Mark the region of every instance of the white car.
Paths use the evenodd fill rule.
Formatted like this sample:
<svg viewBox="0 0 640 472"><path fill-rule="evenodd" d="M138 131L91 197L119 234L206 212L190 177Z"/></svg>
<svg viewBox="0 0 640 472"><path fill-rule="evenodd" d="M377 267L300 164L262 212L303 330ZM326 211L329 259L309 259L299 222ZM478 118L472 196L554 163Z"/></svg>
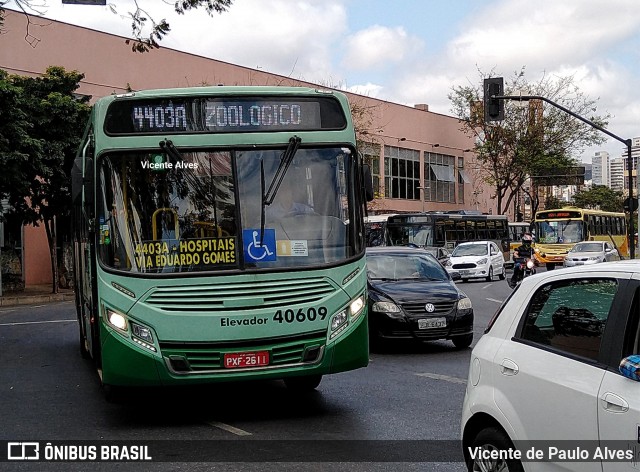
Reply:
<svg viewBox="0 0 640 472"><path fill-rule="evenodd" d="M584 266L540 273L524 279L499 309L472 352L462 415L461 431L465 460L470 471L558 471L601 472L638 470L640 440L640 261L633 260ZM617 461L606 460L613 454Z"/></svg>
<svg viewBox="0 0 640 472"><path fill-rule="evenodd" d="M504 257L497 244L491 241L478 241L458 244L452 252L446 268L449 272L459 272L463 283L472 278L484 278L488 281L493 281L495 274L503 281L506 276L506 270Z"/></svg>
<svg viewBox="0 0 640 472"><path fill-rule="evenodd" d="M603 241L584 241L575 244L565 257L564 266L569 267L593 264L603 262L608 262L620 260L618 251L613 247L611 243Z"/></svg>

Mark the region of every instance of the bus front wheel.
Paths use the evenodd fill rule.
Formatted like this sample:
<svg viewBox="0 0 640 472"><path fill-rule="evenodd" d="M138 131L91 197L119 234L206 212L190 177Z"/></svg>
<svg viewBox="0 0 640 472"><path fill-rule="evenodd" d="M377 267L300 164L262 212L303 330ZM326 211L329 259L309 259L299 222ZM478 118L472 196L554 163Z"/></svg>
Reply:
<svg viewBox="0 0 640 472"><path fill-rule="evenodd" d="M293 391L303 392L304 391L311 391L317 388L321 381L323 375L308 375L310 376L289 377L284 379L284 382L287 388Z"/></svg>

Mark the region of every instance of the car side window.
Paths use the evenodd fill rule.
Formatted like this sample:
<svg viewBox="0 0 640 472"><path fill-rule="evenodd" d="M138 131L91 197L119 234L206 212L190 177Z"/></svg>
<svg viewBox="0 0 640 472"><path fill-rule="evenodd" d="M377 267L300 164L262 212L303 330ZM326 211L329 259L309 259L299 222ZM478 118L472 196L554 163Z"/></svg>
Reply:
<svg viewBox="0 0 640 472"><path fill-rule="evenodd" d="M601 341L613 301L618 289L618 282L614 279L580 279L550 283L540 288L531 299L521 331L520 339L547 346L562 353L583 357L592 360L598 360Z"/></svg>

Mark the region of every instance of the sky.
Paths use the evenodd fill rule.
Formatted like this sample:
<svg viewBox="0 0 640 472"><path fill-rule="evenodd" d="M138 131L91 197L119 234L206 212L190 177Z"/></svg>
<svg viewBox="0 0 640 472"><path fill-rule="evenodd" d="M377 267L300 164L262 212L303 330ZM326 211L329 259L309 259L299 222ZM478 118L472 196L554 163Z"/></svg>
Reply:
<svg viewBox="0 0 640 472"><path fill-rule="evenodd" d="M138 5L156 19L166 18L172 30L160 44L165 47L411 106L427 102L430 111L453 116L448 96L454 87L480 83L480 71L507 78L525 66L527 81L534 83L545 77L573 77L581 92L597 102L597 115L612 114L607 129L623 139L640 137L640 14L638 0L370 0L235 0L227 12L209 17L203 8L181 16L172 11L173 0L137 0ZM49 18L127 37L131 36L130 21L123 15L133 9L134 0L112 0L107 6L63 5L60 0L34 0L37 10ZM597 150L608 151L614 158L622 155L624 144L609 137L605 144L584 150L580 158L587 163Z"/></svg>

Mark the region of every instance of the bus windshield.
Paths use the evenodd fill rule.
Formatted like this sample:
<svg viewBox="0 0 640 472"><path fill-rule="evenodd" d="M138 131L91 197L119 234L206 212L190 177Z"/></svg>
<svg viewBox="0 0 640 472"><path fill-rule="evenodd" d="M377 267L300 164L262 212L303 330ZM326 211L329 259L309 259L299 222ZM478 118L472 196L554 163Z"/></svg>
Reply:
<svg viewBox="0 0 640 472"><path fill-rule="evenodd" d="M390 224L387 226L388 236L392 245L401 245L414 244L422 247L425 246L434 246L433 229L433 224L413 224L409 225L405 224Z"/></svg>
<svg viewBox="0 0 640 472"><path fill-rule="evenodd" d="M190 152L183 149L174 155L157 152L113 152L100 156L98 163L98 201L99 259L105 267L137 273L171 273L260 268L307 267L338 262L355 254L349 223L354 220L352 198L346 187L346 174L352 165L350 148L300 148L284 175L271 203L263 206L264 196L279 168L283 149L255 148Z"/></svg>
<svg viewBox="0 0 640 472"><path fill-rule="evenodd" d="M546 244L551 244L558 243L562 244L579 242L584 240L584 225L583 221L577 220L553 220L551 221L538 221L534 223L535 242Z"/></svg>

